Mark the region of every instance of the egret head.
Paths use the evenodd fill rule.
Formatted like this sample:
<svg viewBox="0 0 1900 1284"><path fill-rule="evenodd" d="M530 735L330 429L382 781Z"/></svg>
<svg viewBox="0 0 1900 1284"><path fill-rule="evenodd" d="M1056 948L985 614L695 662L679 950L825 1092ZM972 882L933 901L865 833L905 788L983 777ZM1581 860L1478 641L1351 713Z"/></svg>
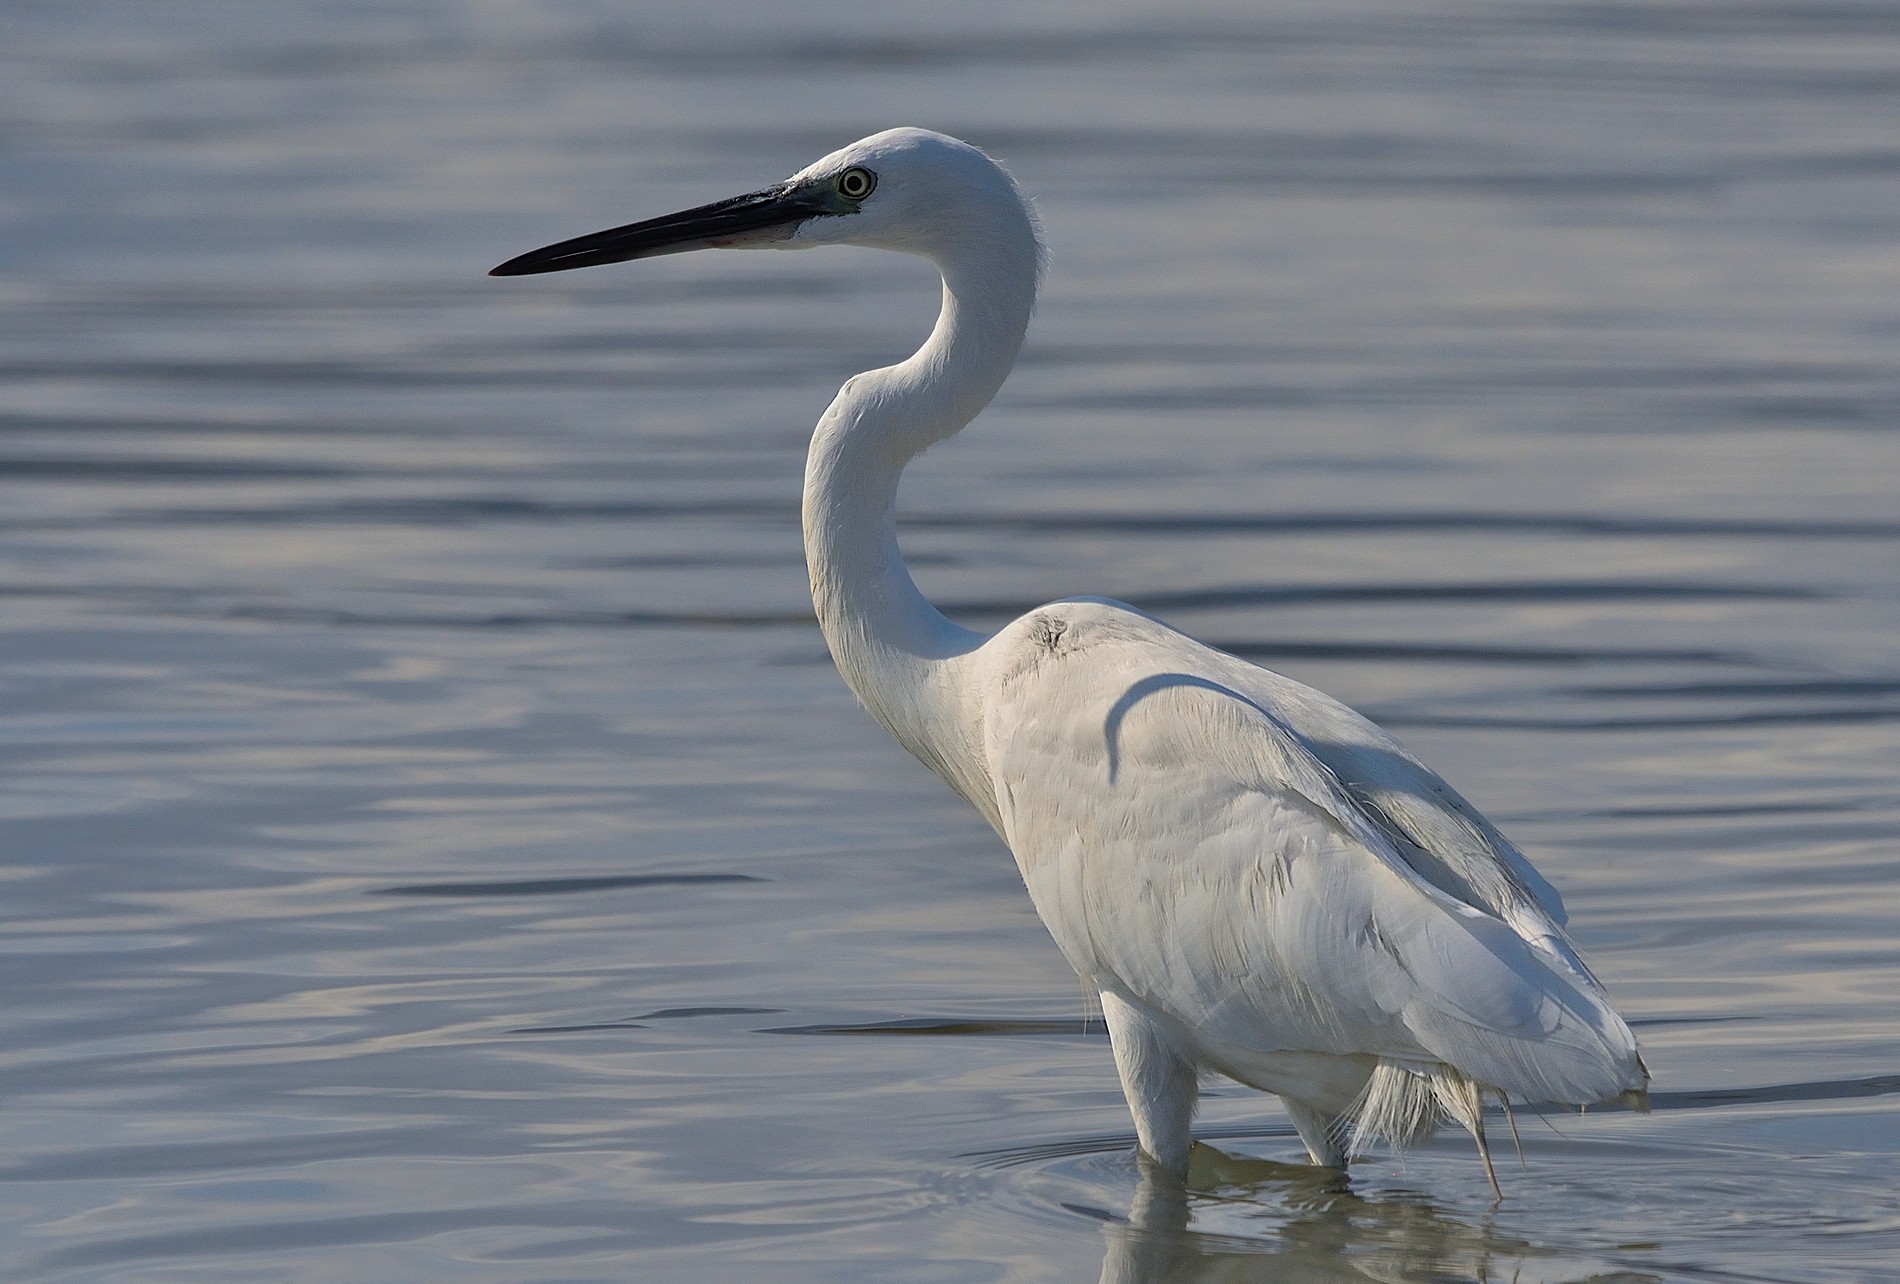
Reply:
<svg viewBox="0 0 1900 1284"><path fill-rule="evenodd" d="M1038 246L1033 214L1007 173L979 150L954 138L920 129L900 128L873 135L827 156L780 184L735 198L569 240L519 256L490 271L497 276L537 274L708 248L800 248L828 244L864 245L913 253L940 260L949 254L1025 244Z"/></svg>

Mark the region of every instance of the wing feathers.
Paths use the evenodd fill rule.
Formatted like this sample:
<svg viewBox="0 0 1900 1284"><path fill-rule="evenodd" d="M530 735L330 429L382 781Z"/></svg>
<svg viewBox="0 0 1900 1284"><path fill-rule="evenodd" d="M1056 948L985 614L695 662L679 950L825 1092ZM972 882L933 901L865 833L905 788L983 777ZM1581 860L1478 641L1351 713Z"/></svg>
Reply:
<svg viewBox="0 0 1900 1284"><path fill-rule="evenodd" d="M1316 692L1208 649L1138 615L1101 604L1070 604L1064 653L1009 664L986 706L986 741L1005 832L1043 919L1077 969L1172 1021L1218 1065L1268 1053L1371 1055L1405 1065L1445 1064L1483 1085L1539 1101L1594 1102L1644 1085L1634 1041L1563 933L1557 895L1468 804L1364 719Z"/></svg>
<svg viewBox="0 0 1900 1284"><path fill-rule="evenodd" d="M1381 897L1362 937L1404 974L1404 984L1386 983L1385 1007L1395 991L1405 996L1397 1014L1427 1052L1486 1084L1536 1100L1595 1101L1615 1096L1633 1085L1635 1041L1569 943L1511 879L1499 877L1496 907L1466 904L1420 874L1388 830L1371 816L1346 785L1283 719L1236 693L1220 712L1238 722L1236 742L1252 747L1261 778L1250 783L1263 791L1288 786L1319 807L1413 893L1409 898L1396 889Z"/></svg>

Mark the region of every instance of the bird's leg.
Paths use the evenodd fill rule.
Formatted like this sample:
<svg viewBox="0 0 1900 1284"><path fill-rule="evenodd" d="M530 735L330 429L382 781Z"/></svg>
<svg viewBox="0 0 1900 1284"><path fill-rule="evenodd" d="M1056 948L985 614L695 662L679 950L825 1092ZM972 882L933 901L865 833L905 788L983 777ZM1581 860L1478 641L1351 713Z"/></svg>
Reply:
<svg viewBox="0 0 1900 1284"><path fill-rule="evenodd" d="M1472 1131L1486 1176L1492 1188L1496 1201L1502 1201L1504 1196L1495 1172L1481 1119Z"/></svg>
<svg viewBox="0 0 1900 1284"><path fill-rule="evenodd" d="M1177 1051L1165 1032L1137 1008L1106 989L1099 995L1125 1097L1133 1116L1140 1146L1146 1154L1178 1177L1185 1177L1191 1143L1190 1125L1198 1097L1198 1077L1195 1065Z"/></svg>
<svg viewBox="0 0 1900 1284"><path fill-rule="evenodd" d="M1323 1167L1345 1169L1348 1161L1347 1149L1344 1143L1347 1126L1343 1119L1283 1097L1282 1102L1313 1163Z"/></svg>
<svg viewBox="0 0 1900 1284"><path fill-rule="evenodd" d="M1528 1172L1528 1166L1511 1107L1508 1095L1500 1091L1497 1095L1511 1134L1521 1170Z"/></svg>
<svg viewBox="0 0 1900 1284"><path fill-rule="evenodd" d="M1474 1139L1487 1178L1498 1202L1504 1198L1491 1158L1482 1115L1482 1090L1476 1081L1446 1066L1443 1071L1432 1077L1433 1091L1441 1107L1469 1132Z"/></svg>

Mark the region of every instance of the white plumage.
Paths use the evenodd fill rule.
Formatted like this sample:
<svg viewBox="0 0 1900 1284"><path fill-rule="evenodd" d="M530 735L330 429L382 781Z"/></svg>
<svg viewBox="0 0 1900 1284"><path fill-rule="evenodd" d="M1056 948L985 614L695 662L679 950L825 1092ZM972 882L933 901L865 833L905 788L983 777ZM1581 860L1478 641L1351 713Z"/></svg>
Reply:
<svg viewBox="0 0 1900 1284"><path fill-rule="evenodd" d="M1042 255L1033 213L1007 174L974 147L931 132L904 128L869 137L758 193L550 246L495 269L513 276L712 246L792 248L846 242L927 256L944 275L944 307L932 335L909 360L849 379L816 428L808 462L803 513L814 604L839 669L874 717L991 822L1013 851L1036 909L1068 961L1099 994L1142 1149L1179 1173L1186 1165L1199 1074L1214 1071L1281 1096L1314 1162L1336 1166L1377 1138L1402 1146L1452 1117L1483 1143L1483 1096L1578 1104L1623 1098L1642 1105L1648 1080L1633 1037L1567 938L1558 894L1478 812L1375 725L1322 693L1198 643L1124 603L1083 597L1042 606L988 638L948 622L917 591L899 555L893 518L898 477L910 457L962 428L992 397L1012 366L1034 304Z"/></svg>

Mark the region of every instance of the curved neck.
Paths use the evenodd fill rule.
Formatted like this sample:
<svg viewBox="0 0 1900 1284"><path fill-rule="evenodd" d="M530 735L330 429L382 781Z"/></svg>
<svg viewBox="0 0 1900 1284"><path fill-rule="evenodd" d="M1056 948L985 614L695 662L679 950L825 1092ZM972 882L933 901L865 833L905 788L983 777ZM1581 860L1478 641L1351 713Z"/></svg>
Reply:
<svg viewBox="0 0 1900 1284"><path fill-rule="evenodd" d="M1019 235L989 241L970 253L942 255L943 308L931 336L907 361L848 380L817 426L808 455L803 511L807 558L817 618L840 672L867 708L901 743L983 811L993 813L979 762L977 728L964 696L959 660L980 646L985 637L950 622L922 596L901 559L895 528L895 503L900 471L918 452L960 430L989 402L1009 372L1023 338L1036 294L1037 245L1025 213Z"/></svg>

